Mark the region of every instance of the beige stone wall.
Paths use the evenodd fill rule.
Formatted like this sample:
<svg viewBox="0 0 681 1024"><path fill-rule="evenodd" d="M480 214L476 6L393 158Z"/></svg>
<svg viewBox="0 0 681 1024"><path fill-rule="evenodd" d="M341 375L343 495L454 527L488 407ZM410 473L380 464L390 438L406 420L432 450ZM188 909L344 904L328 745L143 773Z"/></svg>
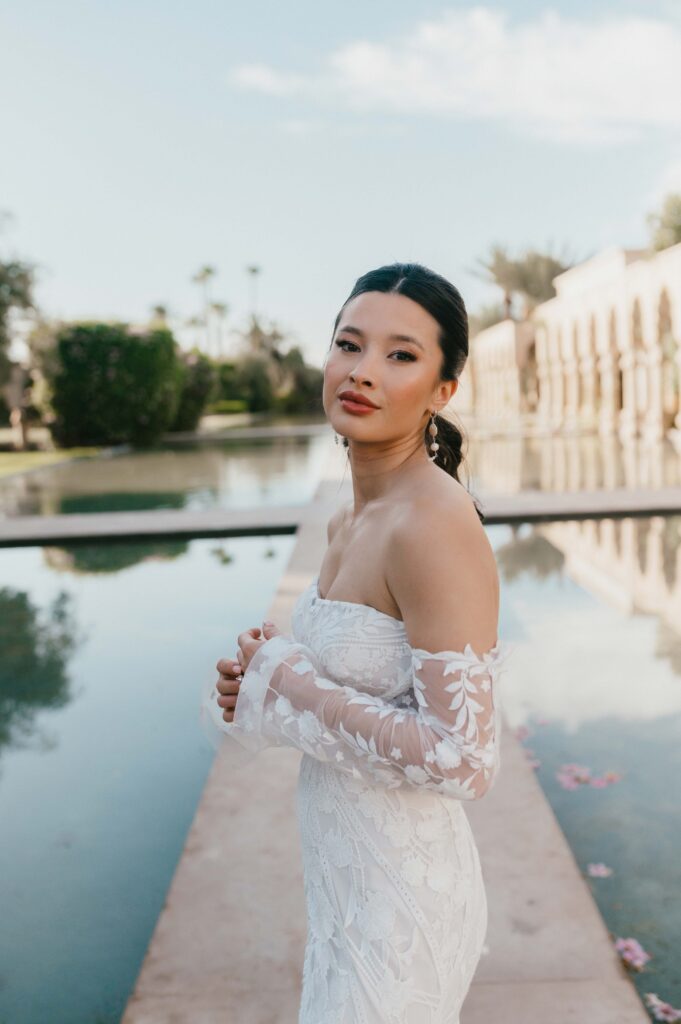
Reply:
<svg viewBox="0 0 681 1024"><path fill-rule="evenodd" d="M474 394L473 412L476 420L484 424L487 429L500 431L520 426L525 414L533 412L536 407L536 379L534 351L534 330L530 323L513 321L509 319L497 324L478 334L471 342L469 358L465 371L472 380L469 390Z"/></svg>
<svg viewBox="0 0 681 1024"><path fill-rule="evenodd" d="M555 278L556 297L538 306L527 324L505 321L477 335L471 343L475 398L474 415L499 426L525 416L539 432L616 434L623 439L638 437L652 441L681 430L681 243L651 256L640 250L608 249Z"/></svg>

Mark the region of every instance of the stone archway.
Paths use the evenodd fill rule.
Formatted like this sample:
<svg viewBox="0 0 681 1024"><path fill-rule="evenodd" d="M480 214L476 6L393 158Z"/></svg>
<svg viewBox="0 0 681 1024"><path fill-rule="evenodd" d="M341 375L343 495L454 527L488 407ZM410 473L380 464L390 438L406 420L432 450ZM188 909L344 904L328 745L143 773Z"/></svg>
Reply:
<svg viewBox="0 0 681 1024"><path fill-rule="evenodd" d="M538 410L540 403L540 383L538 371L538 365L536 345L536 341L533 339L527 351L522 374L522 385L521 394L524 398L527 413L534 413Z"/></svg>

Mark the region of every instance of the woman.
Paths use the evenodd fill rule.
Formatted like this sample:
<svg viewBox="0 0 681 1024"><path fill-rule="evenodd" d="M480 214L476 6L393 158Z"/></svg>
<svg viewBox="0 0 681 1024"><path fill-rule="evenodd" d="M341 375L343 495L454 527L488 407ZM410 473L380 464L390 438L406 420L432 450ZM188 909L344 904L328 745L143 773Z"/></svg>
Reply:
<svg viewBox="0 0 681 1024"><path fill-rule="evenodd" d="M251 752L268 745L290 745L303 751L296 799L303 852L308 923L299 1024L455 1024L484 944L488 906L477 852L462 802L484 796L498 772L499 712L496 688L503 651L497 637L499 589L495 559L475 504L456 476L462 457L462 434L438 413L455 394L468 351L467 315L461 295L447 280L417 263L387 265L360 277L338 315L324 369L323 403L326 415L348 449L354 499L336 512L328 524L328 548L318 574L295 604L290 637L268 622L239 634L237 660L221 659L210 711L223 730Z"/></svg>

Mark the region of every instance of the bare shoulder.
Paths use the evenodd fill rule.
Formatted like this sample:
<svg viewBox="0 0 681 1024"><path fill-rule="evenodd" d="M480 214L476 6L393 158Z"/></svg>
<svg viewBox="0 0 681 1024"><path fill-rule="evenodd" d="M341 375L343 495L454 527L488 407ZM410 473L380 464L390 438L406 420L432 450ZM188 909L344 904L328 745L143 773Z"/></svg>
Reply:
<svg viewBox="0 0 681 1024"><path fill-rule="evenodd" d="M495 555L470 494L453 478L443 477L413 496L397 510L391 524L385 571L386 582L404 620L410 644L428 650L462 650L468 642L479 654L496 644L499 601L499 583Z"/></svg>
<svg viewBox="0 0 681 1024"><path fill-rule="evenodd" d="M341 505L332 515L329 520L327 526L327 543L330 544L337 531L342 525L353 508L353 502L350 500Z"/></svg>

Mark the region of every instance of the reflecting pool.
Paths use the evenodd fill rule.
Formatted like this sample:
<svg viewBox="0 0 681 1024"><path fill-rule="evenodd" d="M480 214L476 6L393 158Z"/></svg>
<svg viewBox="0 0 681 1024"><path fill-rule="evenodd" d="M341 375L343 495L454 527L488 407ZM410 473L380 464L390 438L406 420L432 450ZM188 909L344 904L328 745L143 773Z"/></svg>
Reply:
<svg viewBox="0 0 681 1024"><path fill-rule="evenodd" d="M239 439L175 444L152 449L72 461L0 479L0 516L36 515L176 509L240 508L261 505L304 504L312 497L322 467L333 444L332 432L328 426L320 425L319 432L303 436L282 436L245 441Z"/></svg>
<svg viewBox="0 0 681 1024"><path fill-rule="evenodd" d="M676 1007L681 1006L681 818L679 796L681 789L681 516L640 519L571 521L509 527L488 527L500 570L502 597L501 634L515 645L504 680L503 705L509 722L517 731L613 937L635 937L653 958L634 979L640 993L653 992ZM604 864L607 871L592 878L587 867Z"/></svg>
<svg viewBox="0 0 681 1024"><path fill-rule="evenodd" d="M296 539L294 535L154 544L0 549L0 908L0 1023L5 1024L113 1024L119 1020L151 937L195 811L214 752L201 731L198 713L201 687L214 677L217 657L235 655L237 633L261 622Z"/></svg>
<svg viewBox="0 0 681 1024"><path fill-rule="evenodd" d="M585 490L632 488L656 489L681 486L681 451L677 450L669 439L654 443L633 439L624 442L616 437L602 437L592 434L579 436L501 437L470 439L465 469L470 476L470 485L477 491L487 493L513 494L523 490L570 492Z"/></svg>
<svg viewBox="0 0 681 1024"><path fill-rule="evenodd" d="M4 842L0 846L0 898L4 927L0 931L0 1021L15 1024L109 1024L118 1020L138 972L199 798L213 754L198 725L198 695L218 656L233 653L237 632L259 623L295 542L295 536L0 549L0 812ZM538 776L613 936L635 937L653 957L635 982L641 993L650 991L681 1006L681 857L681 516L488 526L503 583L500 633L515 649L504 677L503 703L510 725L520 731ZM605 864L611 875L590 877L588 864ZM587 783L576 784L571 766L580 766Z"/></svg>

